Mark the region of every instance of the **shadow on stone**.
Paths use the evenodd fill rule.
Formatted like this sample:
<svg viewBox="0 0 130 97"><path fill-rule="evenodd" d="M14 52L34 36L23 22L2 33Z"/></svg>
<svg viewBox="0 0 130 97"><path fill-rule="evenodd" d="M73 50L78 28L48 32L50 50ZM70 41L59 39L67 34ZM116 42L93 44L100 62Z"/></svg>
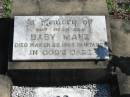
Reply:
<svg viewBox="0 0 130 97"><path fill-rule="evenodd" d="M108 67L108 71L112 71L112 66L113 68L114 73L116 71L116 67L119 67L123 73L127 74L125 75L130 75L130 57L124 57L120 56L122 57L115 56L113 55L111 60L109 62Z"/></svg>
<svg viewBox="0 0 130 97"><path fill-rule="evenodd" d="M7 70L8 56L8 49L9 35L11 33L11 29L13 28L11 24L12 22L12 20L11 19L3 18L1 19L0 20L0 73L4 74Z"/></svg>

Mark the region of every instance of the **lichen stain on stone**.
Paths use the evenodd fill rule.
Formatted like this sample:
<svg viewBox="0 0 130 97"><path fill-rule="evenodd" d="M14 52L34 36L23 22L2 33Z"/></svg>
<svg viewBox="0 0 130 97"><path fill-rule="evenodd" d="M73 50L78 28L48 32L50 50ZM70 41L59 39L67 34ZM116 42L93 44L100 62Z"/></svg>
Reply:
<svg viewBox="0 0 130 97"><path fill-rule="evenodd" d="M108 49L100 45L97 45L99 46L95 49L96 55L97 53L97 58L104 59L105 59L105 57L109 56Z"/></svg>

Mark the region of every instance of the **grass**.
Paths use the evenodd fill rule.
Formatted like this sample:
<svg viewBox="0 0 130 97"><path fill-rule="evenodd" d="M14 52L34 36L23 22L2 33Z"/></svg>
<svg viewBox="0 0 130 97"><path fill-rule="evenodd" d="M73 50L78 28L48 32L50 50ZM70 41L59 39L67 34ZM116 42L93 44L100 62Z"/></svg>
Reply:
<svg viewBox="0 0 130 97"><path fill-rule="evenodd" d="M108 9L110 14L111 15L116 16L114 17L128 20L130 19L130 4L123 4L119 5L117 4L117 0L107 0Z"/></svg>
<svg viewBox="0 0 130 97"><path fill-rule="evenodd" d="M3 0L4 12L3 17L10 17L11 15L12 3L12 1L10 0Z"/></svg>
<svg viewBox="0 0 130 97"><path fill-rule="evenodd" d="M107 4L109 12L111 13L115 11L116 11L117 7L117 5L115 0L107 0Z"/></svg>

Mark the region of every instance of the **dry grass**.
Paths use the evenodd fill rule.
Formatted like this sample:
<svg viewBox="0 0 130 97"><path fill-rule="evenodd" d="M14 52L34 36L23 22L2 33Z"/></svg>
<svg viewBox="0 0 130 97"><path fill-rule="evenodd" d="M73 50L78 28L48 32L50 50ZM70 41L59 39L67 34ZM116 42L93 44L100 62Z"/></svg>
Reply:
<svg viewBox="0 0 130 97"><path fill-rule="evenodd" d="M110 14L111 15L115 17L116 18L125 19L126 20L130 20L130 6L129 2L124 3L120 4L117 3L117 0L107 0L108 9ZM129 1L130 0L128 0L128 1Z"/></svg>

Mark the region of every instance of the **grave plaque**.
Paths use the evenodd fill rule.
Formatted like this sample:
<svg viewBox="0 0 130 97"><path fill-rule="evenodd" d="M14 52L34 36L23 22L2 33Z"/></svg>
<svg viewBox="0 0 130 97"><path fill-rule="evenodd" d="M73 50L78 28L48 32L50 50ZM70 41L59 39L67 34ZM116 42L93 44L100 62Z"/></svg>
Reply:
<svg viewBox="0 0 130 97"><path fill-rule="evenodd" d="M15 16L14 25L13 49L12 58L14 60L40 60L59 59L109 59L109 55L107 41L108 43L107 37L107 33L105 16L88 16L85 15L81 16Z"/></svg>

